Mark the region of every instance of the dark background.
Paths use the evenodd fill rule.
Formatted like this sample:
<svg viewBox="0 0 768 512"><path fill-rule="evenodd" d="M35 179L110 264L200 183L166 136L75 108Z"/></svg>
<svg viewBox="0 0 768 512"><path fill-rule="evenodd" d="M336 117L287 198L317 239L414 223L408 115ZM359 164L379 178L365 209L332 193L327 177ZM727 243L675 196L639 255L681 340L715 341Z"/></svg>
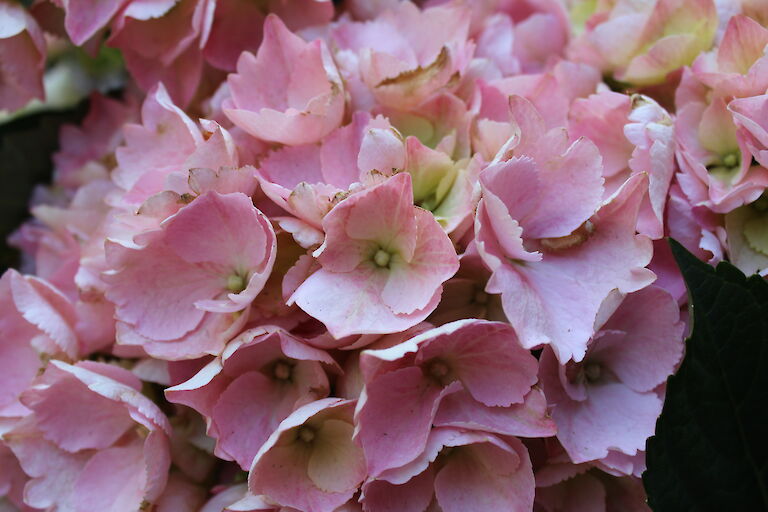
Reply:
<svg viewBox="0 0 768 512"><path fill-rule="evenodd" d="M0 239L0 272L9 267L19 267L19 251L7 245L7 237L20 226L23 221L29 218L29 202L35 185L50 183L52 172L52 155L58 150L58 136L61 125L69 123L78 123L84 116L87 110L87 99L73 108L59 111L45 111L22 117L0 126Z"/></svg>

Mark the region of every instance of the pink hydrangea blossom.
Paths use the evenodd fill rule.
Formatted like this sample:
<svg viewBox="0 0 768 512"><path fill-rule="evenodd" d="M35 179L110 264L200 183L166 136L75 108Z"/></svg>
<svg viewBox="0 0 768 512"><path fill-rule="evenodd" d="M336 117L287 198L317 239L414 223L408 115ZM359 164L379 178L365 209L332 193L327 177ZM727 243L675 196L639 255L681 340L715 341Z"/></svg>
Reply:
<svg viewBox="0 0 768 512"><path fill-rule="evenodd" d="M28 388L47 358L58 357L75 360L81 352L75 330L76 316L73 305L58 291L40 279L29 276L23 276L14 270L7 270L0 279L0 331L3 341L0 345L0 359L2 366L0 373L0 418L22 418L29 411L19 400L20 395Z"/></svg>
<svg viewBox="0 0 768 512"><path fill-rule="evenodd" d="M681 340L684 325L679 319L679 311L676 300L659 288L649 287L628 295L606 323L602 325L592 339L584 359L580 362L557 363L553 350L546 348L542 355L540 375L545 393L553 405L551 413L558 426L558 438L573 462L578 463L611 458L612 452L632 456L644 449L646 440L653 432L662 404L658 389L673 371L681 358L683 347ZM638 477L644 468L631 467L628 473Z"/></svg>
<svg viewBox="0 0 768 512"><path fill-rule="evenodd" d="M560 449L549 453L545 465L535 469L536 485L536 493L534 510L544 512L589 511L622 512L650 512L642 484L639 478L629 476L617 477L592 468L587 464L574 464L569 461L567 455Z"/></svg>
<svg viewBox="0 0 768 512"><path fill-rule="evenodd" d="M366 476L365 461L362 449L352 440L354 401L328 398L310 403L296 410L280 424L256 455L249 474L248 484L251 491L283 506L292 507L309 512L331 512L343 505L351 498Z"/></svg>
<svg viewBox="0 0 768 512"><path fill-rule="evenodd" d="M230 101L225 104L225 114L238 126L252 135L263 140L292 145L304 144L316 142L339 125L344 113L344 88L337 69L324 42L318 40L308 43L289 31L277 16L268 16L264 24L264 40L256 56L245 51L238 59L237 73L230 76L228 84L232 95Z"/></svg>
<svg viewBox="0 0 768 512"><path fill-rule="evenodd" d="M92 88L87 115L60 128L49 182L35 184L27 218L8 240L20 253L19 267L0 276L0 511L65 512L441 512L649 512L640 477L645 468L645 446L663 406L667 380L682 358L688 292L667 239L673 237L703 262L728 261L745 272L768 275L768 8L764 0L347 0L38 0L29 5L0 0L0 118L14 176L27 181L27 162L42 160L14 138L36 124L44 134L59 114L22 118ZM43 77L50 105L29 101L43 96ZM34 140L42 153L49 141Z"/></svg>
<svg viewBox="0 0 768 512"><path fill-rule="evenodd" d="M336 363L326 352L309 346L301 340L278 329L265 330L260 328L246 331L228 345L223 354L209 363L187 382L168 388L166 395L170 401L190 406L205 416L208 422L208 434L217 439L216 454L222 458L236 460L244 470L248 470L256 453L282 420L300 406L328 395L329 383L323 366L336 367Z"/></svg>
<svg viewBox="0 0 768 512"><path fill-rule="evenodd" d="M206 39L203 54L207 62L218 68L234 72L240 54L244 51L256 52L262 41L263 33L260 29L263 24L265 11L277 15L289 29L296 31L307 27L324 24L330 21L334 14L333 3L327 0L302 0L290 3L280 0L269 0L266 6L245 0L219 0L216 4L211 21L210 32Z"/></svg>
<svg viewBox="0 0 768 512"><path fill-rule="evenodd" d="M513 330L504 324L477 320L460 320L423 333L391 348L365 351L361 356L361 368L365 386L356 414L359 429L358 436L366 454L369 473L375 478L386 470L403 465L424 448L431 426L435 424L466 426L468 421L477 421L488 430L501 427L502 433L526 435L525 429L535 430L537 435L549 429L541 408L540 422L532 426L526 425L518 417L536 409L526 398L535 382L536 363L534 358L519 345ZM454 393L460 393L441 415L441 401L450 399Z"/></svg>
<svg viewBox="0 0 768 512"><path fill-rule="evenodd" d="M60 141L61 149L53 155L57 175L56 180L61 185L75 188L90 182L97 176L101 178L108 178L115 149L123 141L123 126L127 123L133 121L136 114L136 105L131 101L123 103L94 92L90 97L90 108L81 125L64 125L60 131Z"/></svg>
<svg viewBox="0 0 768 512"><path fill-rule="evenodd" d="M768 84L768 60L764 53L764 48L768 41L768 30L753 19L742 15L736 15L729 19L721 41L716 50L700 54L691 67L696 77L709 87L723 95L739 97L753 96L764 92Z"/></svg>
<svg viewBox="0 0 768 512"><path fill-rule="evenodd" d="M158 407L139 392L140 382L128 372L120 368L99 363L81 362L74 366L53 360L44 373L22 396L22 401L32 412L3 437L18 459L23 470L30 478L24 489L24 502L36 508L82 511L109 508L116 511L132 512L155 502L164 490L170 461L167 436L171 433L168 421Z"/></svg>
<svg viewBox="0 0 768 512"><path fill-rule="evenodd" d="M587 31L573 42L571 57L591 63L605 71L611 72L617 80L637 85L653 85L664 81L668 74L692 62L700 52L708 50L714 38L718 19L714 0L658 0L638 3L627 0L599 4L586 22Z"/></svg>
<svg viewBox="0 0 768 512"><path fill-rule="evenodd" d="M430 212L414 206L410 174L400 173L378 185L349 197L337 205L322 221L326 237L322 245L314 254L321 267L307 278L296 290L290 300L312 316L323 322L333 336L339 338L350 334L385 333L406 329L425 319L439 302L443 282L458 270L458 259L452 244Z"/></svg>
<svg viewBox="0 0 768 512"><path fill-rule="evenodd" d="M228 132L213 122L202 123L198 126L173 102L164 87L160 85L149 93L142 106L142 124L127 124L124 129L125 144L114 151L118 165L113 175L113 181L126 192L121 198L122 202L132 205L140 204L154 195L167 190L172 190L181 194L187 192L186 182L189 169L202 168L238 167L239 159L235 144Z"/></svg>
<svg viewBox="0 0 768 512"><path fill-rule="evenodd" d="M107 257L111 267L107 298L115 304L115 315L119 322L118 336L126 336L121 341L127 344L139 344L150 353L161 354L172 360L220 353L226 339L215 332L228 329L221 323L231 315L245 310L263 287L271 271L275 258L275 234L268 220L253 205L250 199L242 193L221 194L211 190L196 199L163 222L160 228L140 235L137 246L127 246L113 241L107 248Z"/></svg>
<svg viewBox="0 0 768 512"><path fill-rule="evenodd" d="M334 28L332 38L349 63L346 69L342 66L342 72L347 80L362 82L379 104L406 110L416 106L438 91L449 86L454 77L462 73L473 51L473 45L467 41L469 18L466 7L456 4L433 7L421 10L410 2L402 2L378 15L375 20L364 22L341 23Z"/></svg>
<svg viewBox="0 0 768 512"><path fill-rule="evenodd" d="M433 503L445 512L501 510L520 512L532 510L534 495L532 485L534 478L527 450L520 441L512 437L500 438L491 434L445 428L436 428L431 431L423 449L408 463L385 472L376 479L368 480L363 487L363 502L366 510L373 512L417 511L428 509Z"/></svg>
<svg viewBox="0 0 768 512"><path fill-rule="evenodd" d="M475 220L476 246L485 263L493 272L485 290L501 294L505 313L515 327L523 345L528 348L547 343L553 347L559 360L582 359L602 304L614 290L626 293L640 289L653 281L653 274L644 267L649 263L652 252L650 240L635 233L639 207L647 186L647 178L641 174L630 178L610 197L604 200L601 158L598 150L588 139L580 139L569 146L564 130L545 131L541 119L525 100L521 100L518 118L525 121L515 145L506 149L513 158L490 165L481 173L480 180L483 192Z"/></svg>
<svg viewBox="0 0 768 512"><path fill-rule="evenodd" d="M672 117L652 99L641 95L629 96L605 91L574 102L570 112L569 133L574 140L584 135L597 145L603 158L605 185L605 196L614 193L629 176L644 172L649 176L648 193L642 202L638 217L638 231L656 240L664 235L664 211L669 188L675 172L675 144Z"/></svg>
<svg viewBox="0 0 768 512"><path fill-rule="evenodd" d="M732 112L728 110L729 100L723 97L716 97L709 103L702 101L691 101L678 110L675 126L677 143L677 158L681 171L678 176L680 186L695 206L706 206L718 213L725 213L757 199L768 182L768 172L761 166L752 164L752 155L747 146L748 131L737 129Z"/></svg>

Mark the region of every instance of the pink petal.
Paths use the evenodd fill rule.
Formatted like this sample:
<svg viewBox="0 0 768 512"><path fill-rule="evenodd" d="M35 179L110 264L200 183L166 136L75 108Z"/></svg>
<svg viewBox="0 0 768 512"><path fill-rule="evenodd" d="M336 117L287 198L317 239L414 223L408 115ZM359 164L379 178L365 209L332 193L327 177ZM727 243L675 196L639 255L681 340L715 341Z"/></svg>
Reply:
<svg viewBox="0 0 768 512"><path fill-rule="evenodd" d="M420 348L416 360L417 364L424 363L434 359L445 361L449 368L454 371L470 395L476 400L488 406L508 406L514 403L520 403L536 381L538 366L534 357L520 346L514 331L508 324L469 319L447 324L436 330L434 335L430 338L431 331L420 335ZM448 333L440 333L446 329Z"/></svg>
<svg viewBox="0 0 768 512"><path fill-rule="evenodd" d="M424 377L420 368L410 367L386 373L367 385L365 400L360 402L356 415L359 432L357 436L365 451L369 474L374 477L387 469L401 466L410 461L424 449L430 429L442 392L442 388Z"/></svg>
<svg viewBox="0 0 768 512"><path fill-rule="evenodd" d="M16 308L27 321L49 336L54 343L54 347L62 351L70 357L75 357L78 353L78 345L74 326L76 322L76 313L71 302L67 299L57 290L43 280L33 277L24 278L15 271L11 271L10 276L11 291Z"/></svg>
<svg viewBox="0 0 768 512"><path fill-rule="evenodd" d="M34 98L44 99L43 75L46 53L46 43L42 31L33 17L25 11L24 7L14 2L4 1L0 5L0 55L4 56L0 68L3 78L0 88L0 109L14 111L23 107Z"/></svg>
<svg viewBox="0 0 768 512"><path fill-rule="evenodd" d="M554 346L561 362L570 359L581 360L586 350L586 345L594 330L594 324L602 303L615 288L625 293L639 289L650 283L654 277L644 266L649 263L652 249L650 240L635 233L637 211L645 190L646 178L640 174L628 180L616 195L602 207L593 221L594 231L584 243L573 248L546 253L541 262L523 265L505 265L494 273L486 289L490 292L501 292L505 312L525 348L548 342Z"/></svg>
<svg viewBox="0 0 768 512"><path fill-rule="evenodd" d="M578 463L602 458L608 455L609 449L616 449L628 454L633 454L645 447L646 439L653 434L657 418L661 411L662 402L654 392L638 393L621 383L617 382L590 386L588 399L583 402L566 401L558 403L552 414L558 426L558 438L574 462Z"/></svg>
<svg viewBox="0 0 768 512"><path fill-rule="evenodd" d="M747 74L749 70L756 61L764 56L764 50L768 42L768 31L753 19L743 15L735 15L729 19L717 53L717 60L720 71L727 73Z"/></svg>
<svg viewBox="0 0 768 512"><path fill-rule="evenodd" d="M534 490L535 483L527 451L520 441L511 437L507 444L493 440L489 442L473 444L462 446L449 456L444 466L435 477L435 493L440 507L446 512L461 512L499 510L518 512L527 512L533 509Z"/></svg>
<svg viewBox="0 0 768 512"><path fill-rule="evenodd" d="M363 498L364 510L380 512L422 512L428 509L434 495L434 475L432 470L428 469L410 479L404 484L396 485L382 479L369 480L363 487Z"/></svg>
<svg viewBox="0 0 768 512"><path fill-rule="evenodd" d="M354 426L350 423L341 420L327 419L316 433L320 442L313 450L308 462L307 473L310 478L317 487L327 492L347 492L358 487L367 474L365 460L362 449L352 441Z"/></svg>
<svg viewBox="0 0 768 512"><path fill-rule="evenodd" d="M410 175L401 173L389 179L383 184L353 196L335 208L323 223L327 234L331 230L332 221L345 212L348 216L345 223L345 234L352 239L376 241L384 247L398 252L405 261L410 261L416 246L417 226L413 206L413 196Z"/></svg>
<svg viewBox="0 0 768 512"><path fill-rule="evenodd" d="M99 30L106 26L111 19L117 12L123 4L123 0L111 0L107 2L83 0L70 0L66 5L65 27L74 44L80 46L93 36Z"/></svg>
<svg viewBox="0 0 768 512"><path fill-rule="evenodd" d="M673 373L682 356L684 325L681 321L677 301L662 289L652 286L628 295L603 328L625 331L627 335L620 340L607 339L603 341L598 337L590 351L590 360L598 361L610 368L622 382L637 392L645 392L650 391L666 381L667 377Z"/></svg>
<svg viewBox="0 0 768 512"><path fill-rule="evenodd" d="M4 434L4 440L17 458L23 470L31 478L24 488L24 500L29 506L40 509L47 509L58 506L64 509L74 510L73 487L78 476L91 454L87 452L71 454L57 448L54 444L47 441L31 426L31 417L26 421L20 423L10 432Z"/></svg>
<svg viewBox="0 0 768 512"><path fill-rule="evenodd" d="M283 419L289 415L297 398L297 393L292 389L278 386L260 372L254 371L244 374L233 380L219 398L211 413L219 433L217 448L237 461L243 469L249 469L254 457L263 444Z"/></svg>
<svg viewBox="0 0 768 512"><path fill-rule="evenodd" d="M364 478L362 451L354 445L352 438L352 409L354 402L335 399L325 399L308 404L298 409L282 422L256 456L249 477L249 489L255 494L264 494L269 500L289 507L318 512L331 512L348 501ZM321 471L327 474L337 475L340 482L346 482L340 490L326 490L320 487L326 483L324 478L317 475ZM297 427L311 428L315 437L309 443L299 439ZM350 428L339 428L338 423L346 423ZM344 454L343 458L336 458L333 453ZM336 451L325 444L336 445Z"/></svg>
<svg viewBox="0 0 768 512"><path fill-rule="evenodd" d="M102 510L109 509L118 512L133 512L138 509L144 499L144 490L147 476L145 472L142 443L137 439L133 442L125 446L114 447L101 450L92 456L78 477L73 489L77 510Z"/></svg>
<svg viewBox="0 0 768 512"><path fill-rule="evenodd" d="M377 272L373 269L344 273L331 273L321 269L310 276L296 291L291 299L306 312L324 323L332 335L337 339L353 334L378 334L396 332L407 329L424 320L434 309L439 301L441 288L437 290L431 300L424 309L415 311L410 314L396 315L381 301L380 296L387 277L385 272Z"/></svg>
<svg viewBox="0 0 768 512"><path fill-rule="evenodd" d="M520 437L549 437L554 435L557 431L555 424L547 412L547 403L543 393L538 388L533 388L526 396L524 402L507 407L491 407L478 403L464 390L447 396L441 401L433 424L438 427L450 427L489 432Z"/></svg>
<svg viewBox="0 0 768 512"><path fill-rule="evenodd" d="M33 388L25 394L23 399L26 405L35 412L36 421L45 438L55 443L64 450L74 452L86 449L102 449L111 446L131 427L133 421L122 404L115 402L97 394L91 393L88 388L74 377L68 376L55 381L48 388L39 391ZM82 423L82 418L89 418L87 423Z"/></svg>
<svg viewBox="0 0 768 512"><path fill-rule="evenodd" d="M454 275L458 269L459 263L452 243L430 212L415 209L417 243L411 260L406 263L398 262L392 264L387 282L382 291L382 300L394 313L407 314L426 307L432 299L436 290L441 289L441 284Z"/></svg>
<svg viewBox="0 0 768 512"><path fill-rule="evenodd" d="M573 104L569 114L569 135L574 138L586 137L596 144L603 158L604 176L611 176L626 168L633 149L632 145L624 135L624 125L628 123L628 118L631 108L631 101L629 96L613 92L601 92L586 98L577 99Z"/></svg>
<svg viewBox="0 0 768 512"><path fill-rule="evenodd" d="M344 101L341 81L325 46L321 41L306 43L289 31L278 17L269 15L264 24L264 40L256 56L245 52L239 58L237 68L239 73L231 75L228 82L232 95L232 108L225 108L226 115L237 125L252 135L261 139L292 145L296 145L316 142L339 125L344 111Z"/></svg>

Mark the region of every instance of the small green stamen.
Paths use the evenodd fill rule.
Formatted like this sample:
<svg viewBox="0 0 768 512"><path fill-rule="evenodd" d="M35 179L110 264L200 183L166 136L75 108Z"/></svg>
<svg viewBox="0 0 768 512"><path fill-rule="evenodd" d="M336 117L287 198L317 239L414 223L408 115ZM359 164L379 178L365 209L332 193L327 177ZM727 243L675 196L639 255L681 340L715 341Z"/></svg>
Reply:
<svg viewBox="0 0 768 512"><path fill-rule="evenodd" d="M376 265L380 267L388 267L391 260L391 254L383 249L378 249L373 258Z"/></svg>
<svg viewBox="0 0 768 512"><path fill-rule="evenodd" d="M723 157L723 162L724 166L731 168L736 166L738 164L739 158L737 154L733 153L729 153Z"/></svg>
<svg viewBox="0 0 768 512"><path fill-rule="evenodd" d="M227 289L234 293L239 293L243 291L246 287L246 281L244 277L238 274L233 274L227 277Z"/></svg>

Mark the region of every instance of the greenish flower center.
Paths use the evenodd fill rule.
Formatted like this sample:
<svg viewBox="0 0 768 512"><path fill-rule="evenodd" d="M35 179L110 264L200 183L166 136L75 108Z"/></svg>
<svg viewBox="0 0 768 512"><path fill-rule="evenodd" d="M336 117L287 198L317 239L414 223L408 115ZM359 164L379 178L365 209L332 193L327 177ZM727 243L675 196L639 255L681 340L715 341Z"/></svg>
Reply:
<svg viewBox="0 0 768 512"><path fill-rule="evenodd" d="M601 365L597 363L587 363L584 367L584 373L585 377L588 382L594 382L600 379L602 372Z"/></svg>
<svg viewBox="0 0 768 512"><path fill-rule="evenodd" d="M234 293L240 293L245 289L247 285L245 277L239 274L233 274L228 276L227 281L227 289Z"/></svg>
<svg viewBox="0 0 768 512"><path fill-rule="evenodd" d="M741 155L739 151L733 151L712 160L706 167L709 173L722 181L727 183L730 182L738 171L741 165Z"/></svg>
<svg viewBox="0 0 768 512"><path fill-rule="evenodd" d="M391 260L391 254L383 249L378 249L374 255L373 259L375 264L379 267L384 268L388 268Z"/></svg>

